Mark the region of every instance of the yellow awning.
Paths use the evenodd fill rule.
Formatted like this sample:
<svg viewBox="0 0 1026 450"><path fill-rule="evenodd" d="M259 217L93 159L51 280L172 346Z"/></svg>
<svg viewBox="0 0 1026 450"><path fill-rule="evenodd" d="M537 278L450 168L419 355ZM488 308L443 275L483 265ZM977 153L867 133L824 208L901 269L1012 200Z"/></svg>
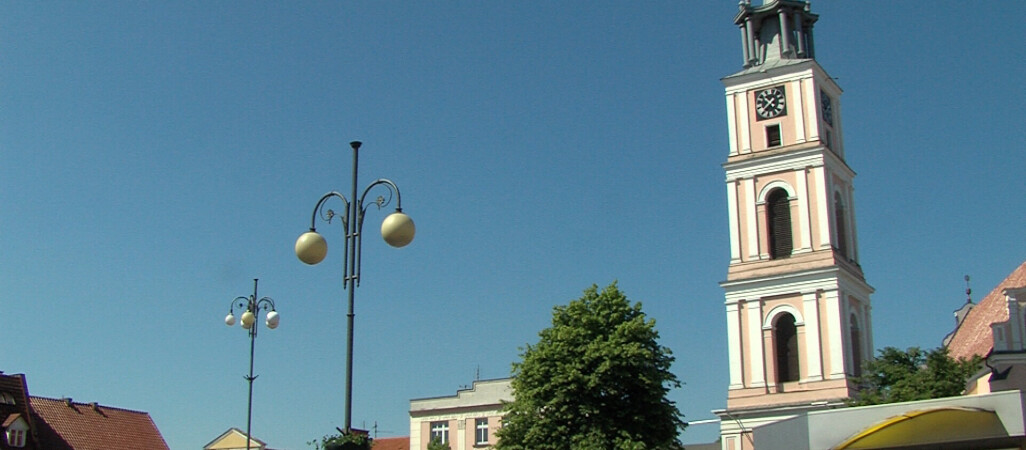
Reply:
<svg viewBox="0 0 1026 450"><path fill-rule="evenodd" d="M995 412L975 408L953 407L945 407L933 409L913 411L887 419L860 432L838 445L833 449L871 449L950 442L959 442L1008 436L1007 432Z"/></svg>

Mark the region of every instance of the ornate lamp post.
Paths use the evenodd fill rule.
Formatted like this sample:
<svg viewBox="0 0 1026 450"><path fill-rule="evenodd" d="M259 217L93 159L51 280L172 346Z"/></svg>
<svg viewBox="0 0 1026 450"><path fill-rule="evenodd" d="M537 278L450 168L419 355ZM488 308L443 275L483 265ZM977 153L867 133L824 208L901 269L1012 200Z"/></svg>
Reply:
<svg viewBox="0 0 1026 450"><path fill-rule="evenodd" d="M226 325L230 327L237 323L234 313L236 308L243 312L241 316L241 326L248 331L251 341L249 367L249 375L244 377L249 382L249 389L247 415L247 428L246 432L247 440L246 449L250 450L251 436L251 429L253 382L257 377L253 375L255 339L257 335L256 317L262 309L267 312L265 323L270 330L278 327L280 318L276 311L273 299L268 297L258 298L257 293L258 279L254 279L254 293L249 297L240 296L231 301L229 313L225 318Z"/></svg>
<svg viewBox="0 0 1026 450"><path fill-rule="evenodd" d="M339 199L346 205L341 220L345 238L345 260L343 266L343 289L348 291L346 378L345 422L343 433L347 435L351 433L352 388L354 301L355 288L359 286L361 253L362 247L362 227L367 206L365 200L368 193L372 188L381 185L388 189L390 195L387 199L381 196L372 201L379 209L391 203L393 193L396 201L396 210L384 219L381 228L382 237L390 245L397 248L406 246L414 239L415 226L411 218L402 212L399 188L395 183L387 179L378 179L366 187L361 195L357 197L358 152L362 142L356 141L350 143L353 152L351 194L352 203L342 194L336 191L329 192L321 197L314 208L309 231L302 234L296 241L295 250L297 257L304 263L312 265L322 262L327 252L326 240L316 232L316 222L318 215L329 224L336 214L332 209L324 210L325 202L333 197Z"/></svg>

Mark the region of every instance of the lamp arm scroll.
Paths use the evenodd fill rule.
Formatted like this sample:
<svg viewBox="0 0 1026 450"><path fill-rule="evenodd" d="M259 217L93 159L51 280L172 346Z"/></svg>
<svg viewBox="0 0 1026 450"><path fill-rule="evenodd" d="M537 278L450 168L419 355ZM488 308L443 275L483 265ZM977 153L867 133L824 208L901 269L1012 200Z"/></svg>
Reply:
<svg viewBox="0 0 1026 450"><path fill-rule="evenodd" d="M369 191L376 186L380 185L384 185L389 189L390 195L388 199L380 198L374 202L380 208L390 204L392 197L391 193L394 193L397 204L397 211L401 211L401 194L397 185L392 180L381 178L376 180L367 187L362 194L358 203L359 206L362 212L366 211L366 206L364 206L364 202Z"/></svg>
<svg viewBox="0 0 1026 450"><path fill-rule="evenodd" d="M345 204L345 210L342 216L344 243L344 254L348 255L349 251L350 215L351 203L344 195L336 191L332 191L323 195L314 207L311 218L310 232L316 232L316 221L319 214L322 219L330 224L331 219L336 215L333 211L329 209L326 215L323 209L326 202L332 198L338 198ZM348 257L344 258L343 273L348 273L349 269L348 265L350 262ZM347 280L344 279L343 286L345 287Z"/></svg>
<svg viewBox="0 0 1026 450"><path fill-rule="evenodd" d="M386 200L384 197L379 196L373 203L377 205L379 209L390 204L394 194L397 206L396 211L401 213L401 194L397 184L388 179L383 178L379 178L366 187L360 197L357 207L355 235L357 236L355 244L356 245L355 280L356 286L359 286L362 251L362 228L367 208L365 201L368 193L376 186L383 185L388 188L389 196Z"/></svg>
<svg viewBox="0 0 1026 450"><path fill-rule="evenodd" d="M237 306L240 310L243 308L247 308L251 297L242 296L238 296L231 301L230 306L230 313L234 313L234 310Z"/></svg>
<svg viewBox="0 0 1026 450"><path fill-rule="evenodd" d="M323 195L317 203L312 213L310 231L316 231L316 220L320 212L322 219L330 223L330 221L336 214L330 210L326 218L323 211L323 207L326 201L333 197L341 200L345 205L345 212L342 216L342 219L345 230L348 234L348 220L350 204L349 200L342 194L336 191L332 191Z"/></svg>
<svg viewBox="0 0 1026 450"><path fill-rule="evenodd" d="M256 310L262 309L265 311L275 311L276 307L272 298L268 297L264 297L254 302L255 308Z"/></svg>

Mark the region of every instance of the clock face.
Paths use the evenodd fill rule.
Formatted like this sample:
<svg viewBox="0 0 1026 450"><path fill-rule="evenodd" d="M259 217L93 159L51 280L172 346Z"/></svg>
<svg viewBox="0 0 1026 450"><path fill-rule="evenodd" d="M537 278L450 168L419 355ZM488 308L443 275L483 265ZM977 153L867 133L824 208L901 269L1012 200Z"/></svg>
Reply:
<svg viewBox="0 0 1026 450"><path fill-rule="evenodd" d="M832 101L830 97L826 95L826 93L821 91L821 108L823 119L829 125L833 126L832 113Z"/></svg>
<svg viewBox="0 0 1026 450"><path fill-rule="evenodd" d="M757 92L755 101L756 105L756 112L759 119L767 119L777 117L786 114L785 92L783 86L778 86Z"/></svg>

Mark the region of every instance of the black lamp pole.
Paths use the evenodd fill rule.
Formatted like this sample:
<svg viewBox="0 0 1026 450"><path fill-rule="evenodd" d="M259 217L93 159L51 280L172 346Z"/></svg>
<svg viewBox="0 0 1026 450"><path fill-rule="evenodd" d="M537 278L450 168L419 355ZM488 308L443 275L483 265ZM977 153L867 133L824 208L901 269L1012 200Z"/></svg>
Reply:
<svg viewBox="0 0 1026 450"><path fill-rule="evenodd" d="M336 191L329 192L321 197L314 208L309 231L300 236L296 244L296 253L300 260L308 264L316 264L323 260L327 250L326 242L316 231L315 225L318 215L329 224L337 214L331 209L323 210L325 202L333 197L339 199L345 204L345 212L341 219L345 238L345 258L343 266L343 288L348 294L346 353L345 420L343 434L351 434L353 377L354 308L355 288L359 286L362 243L362 228L366 210L369 205L365 203L366 196L371 189L382 184L389 190L389 198L379 196L370 203L380 208L391 203L393 193L396 200L396 211L386 217L382 225L382 235L386 242L395 247L403 247L412 241L415 231L413 221L402 212L399 188L395 183L387 179L378 179L366 187L361 195L357 198L358 156L361 142L353 140L350 144L352 151L352 169L351 198L356 203L351 203L345 196Z"/></svg>
<svg viewBox="0 0 1026 450"><path fill-rule="evenodd" d="M257 291L258 279L254 279L254 293L249 297L242 296L234 298L230 304L229 315L225 318L226 325L231 326L235 324L234 309L246 310L242 315L242 327L248 330L250 341L249 375L244 377L249 384L247 415L247 429L246 433L247 441L246 448L249 450L252 438L251 431L253 381L258 377L253 374L254 365L255 343L258 327L255 322L261 308L267 312L266 324L271 330L278 326L279 320L273 299L268 297L258 298Z"/></svg>

